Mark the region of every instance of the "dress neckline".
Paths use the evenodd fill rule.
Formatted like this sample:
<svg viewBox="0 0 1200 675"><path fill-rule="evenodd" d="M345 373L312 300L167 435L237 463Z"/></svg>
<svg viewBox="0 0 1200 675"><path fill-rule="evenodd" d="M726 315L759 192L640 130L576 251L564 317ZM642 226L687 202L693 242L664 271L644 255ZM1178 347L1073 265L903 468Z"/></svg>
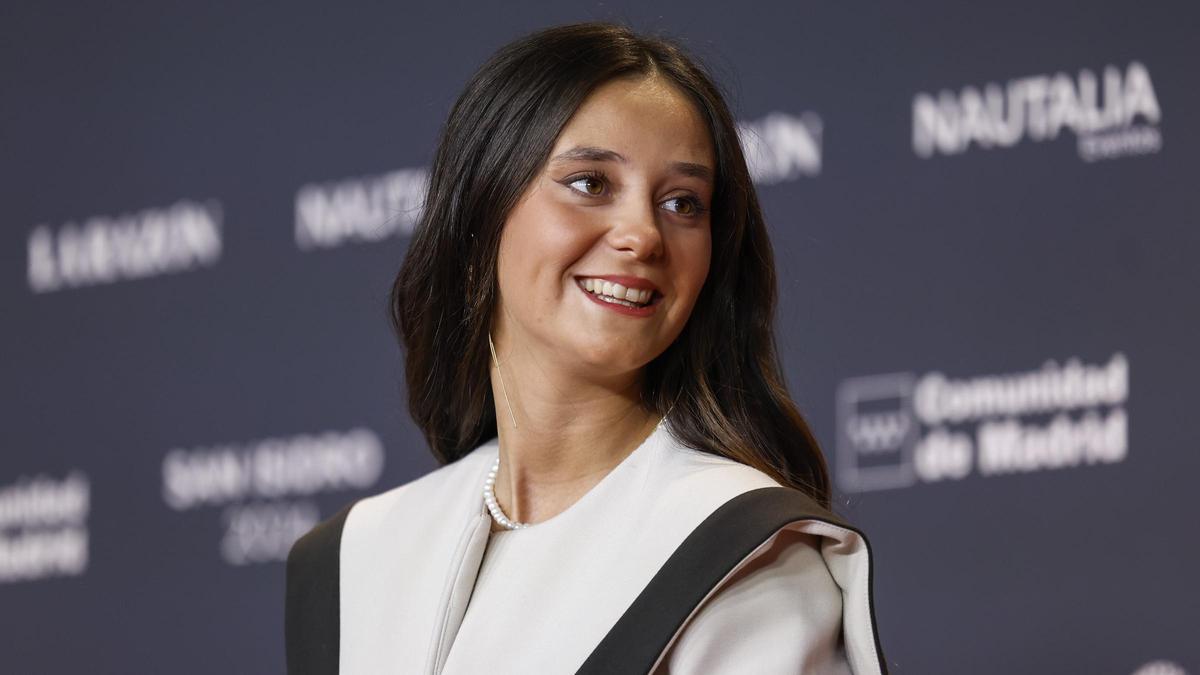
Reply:
<svg viewBox="0 0 1200 675"><path fill-rule="evenodd" d="M561 512L543 521L530 524L526 527L513 530L506 529L492 530L492 518L481 498L479 504L480 512L488 521L489 532L491 537L513 538L525 535L537 537L537 533L555 529L562 523L573 519L576 514L587 510L589 504L593 501L623 474L628 472L637 463L635 459L650 452L650 448L657 446L660 439L668 433L665 420L660 422L644 440L578 499ZM494 452L489 455L488 468L498 451L498 438L494 442Z"/></svg>

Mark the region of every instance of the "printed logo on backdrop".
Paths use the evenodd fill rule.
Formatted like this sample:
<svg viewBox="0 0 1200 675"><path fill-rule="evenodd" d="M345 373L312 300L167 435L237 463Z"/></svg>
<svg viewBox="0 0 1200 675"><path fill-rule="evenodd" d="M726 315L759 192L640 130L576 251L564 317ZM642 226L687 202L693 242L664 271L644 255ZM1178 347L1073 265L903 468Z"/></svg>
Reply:
<svg viewBox="0 0 1200 675"><path fill-rule="evenodd" d="M219 516L223 533L219 542L214 542L215 553L228 564L236 566L285 560L292 543L322 519L314 497L323 493L365 489L377 483L384 466L384 451L379 437L369 429L357 428L346 431L333 431L167 451L162 466L164 503L177 512L212 508Z"/></svg>
<svg viewBox="0 0 1200 675"><path fill-rule="evenodd" d="M309 184L300 188L295 197L295 244L302 251L331 248L354 242L377 242L392 236L410 236L419 219L428 183L428 171L423 168L409 168L375 176L361 177L320 184Z"/></svg>
<svg viewBox="0 0 1200 675"><path fill-rule="evenodd" d="M1129 364L1124 354L1117 352L1104 364L1087 364L1074 357L1062 364L1052 360L1033 370L1003 374L951 377L940 372L887 374L850 378L840 383L837 393L837 480L843 491L852 492L902 488L928 483L963 480L971 476L986 478L1031 472L1064 470L1123 462L1128 453L1128 417L1125 409L1129 390Z"/></svg>
<svg viewBox="0 0 1200 675"><path fill-rule="evenodd" d="M304 185L295 194L294 242L299 251L310 251L334 248L353 243L379 242L389 238L411 236L421 214L429 179L428 168L407 168L387 173ZM817 175L821 172L822 121L815 113L805 112L798 116L773 111L761 119L738 123L738 130L753 180L758 184L769 185Z"/></svg>
<svg viewBox="0 0 1200 675"><path fill-rule="evenodd" d="M1163 116L1147 66L1135 60L1123 68L1109 64L1099 73L1084 68L1075 75L1062 72L1017 78L1004 83L992 82L981 86L967 85L957 92L946 89L936 93L917 93L913 100L912 145L917 156L926 159L939 155L960 155L973 147L981 149L1009 148L1023 141L1035 142L1050 141L1067 132L1074 134L1078 156L1086 162L1157 153L1164 145L1159 125Z"/></svg>
<svg viewBox="0 0 1200 675"><path fill-rule="evenodd" d="M140 279L217 265L222 253L222 208L220 203L212 200L203 203L183 200L167 207L153 208L116 216L92 216L78 222L69 222L57 227L38 225L28 236L27 278L30 289L36 294L66 289Z"/></svg>
<svg viewBox="0 0 1200 675"><path fill-rule="evenodd" d="M760 120L739 122L738 133L752 179L756 185L765 186L819 175L822 167L822 148L823 126L821 118L814 112L805 112L798 116L780 112L771 112Z"/></svg>
<svg viewBox="0 0 1200 675"><path fill-rule="evenodd" d="M86 571L89 559L89 536L87 521L90 510L90 490L88 477L81 471L73 470L60 479L44 475L20 478L11 484L0 486L0 584L33 581L50 578L82 575Z"/></svg>

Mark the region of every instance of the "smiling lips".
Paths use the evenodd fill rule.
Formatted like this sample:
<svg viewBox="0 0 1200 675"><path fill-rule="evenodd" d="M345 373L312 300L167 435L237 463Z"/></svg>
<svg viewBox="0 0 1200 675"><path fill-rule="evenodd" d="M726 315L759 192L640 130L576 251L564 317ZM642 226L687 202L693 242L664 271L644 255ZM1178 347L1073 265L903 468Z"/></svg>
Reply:
<svg viewBox="0 0 1200 675"><path fill-rule="evenodd" d="M662 294L647 280L638 277L607 276L603 277L576 277L577 285L588 294L589 298L621 313L642 316L647 316L652 313L657 302L662 298Z"/></svg>

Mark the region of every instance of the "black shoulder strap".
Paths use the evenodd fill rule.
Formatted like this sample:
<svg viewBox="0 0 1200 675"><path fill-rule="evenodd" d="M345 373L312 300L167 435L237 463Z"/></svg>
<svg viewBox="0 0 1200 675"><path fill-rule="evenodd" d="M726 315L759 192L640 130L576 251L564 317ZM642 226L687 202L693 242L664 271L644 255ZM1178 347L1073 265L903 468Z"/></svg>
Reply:
<svg viewBox="0 0 1200 675"><path fill-rule="evenodd" d="M825 522L854 531L865 538L860 531L846 524L799 490L781 487L768 487L749 491L732 499L716 510L683 541L577 671L577 675L623 675L648 673L685 621L704 598L732 569L781 528L792 522L810 519ZM882 674L887 674L877 631L874 636ZM874 616L873 597L869 596L872 605L870 613Z"/></svg>
<svg viewBox="0 0 1200 675"><path fill-rule="evenodd" d="M346 518L353 502L317 525L294 543L289 553L286 566L285 632L287 675L336 675L339 667L340 613L340 543Z"/></svg>

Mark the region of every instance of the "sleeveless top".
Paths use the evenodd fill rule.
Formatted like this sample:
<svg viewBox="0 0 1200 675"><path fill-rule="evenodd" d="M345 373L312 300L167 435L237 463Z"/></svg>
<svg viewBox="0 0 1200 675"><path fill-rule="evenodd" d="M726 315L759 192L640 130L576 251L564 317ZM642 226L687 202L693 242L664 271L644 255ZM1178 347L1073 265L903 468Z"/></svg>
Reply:
<svg viewBox="0 0 1200 675"><path fill-rule="evenodd" d="M746 673L887 673L873 614L871 555L866 537L797 490L783 487L755 468L680 445L662 424L652 434L578 501L555 517L520 530L491 532L491 518L482 502L482 484L499 450L495 439L417 480L348 505L295 542L287 563L286 642L289 675L408 673L455 675L483 673L686 673L690 675Z"/></svg>

